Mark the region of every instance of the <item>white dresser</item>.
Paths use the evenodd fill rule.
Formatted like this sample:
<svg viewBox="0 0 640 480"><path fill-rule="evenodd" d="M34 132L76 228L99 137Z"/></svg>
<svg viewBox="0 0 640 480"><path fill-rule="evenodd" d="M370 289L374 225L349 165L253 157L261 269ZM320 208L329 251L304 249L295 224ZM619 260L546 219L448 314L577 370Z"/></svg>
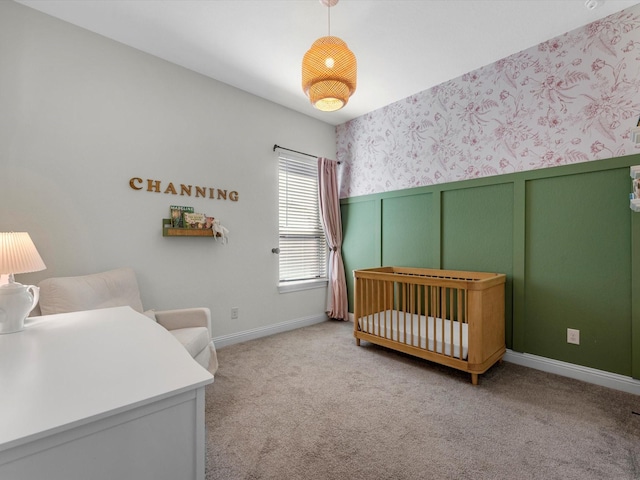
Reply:
<svg viewBox="0 0 640 480"><path fill-rule="evenodd" d="M205 476L205 433L204 428L205 386L213 381L213 376L193 360L183 347L164 328L128 307L107 309L39 317L27 320L24 331L0 336L0 480L146 480L203 480Z"/></svg>

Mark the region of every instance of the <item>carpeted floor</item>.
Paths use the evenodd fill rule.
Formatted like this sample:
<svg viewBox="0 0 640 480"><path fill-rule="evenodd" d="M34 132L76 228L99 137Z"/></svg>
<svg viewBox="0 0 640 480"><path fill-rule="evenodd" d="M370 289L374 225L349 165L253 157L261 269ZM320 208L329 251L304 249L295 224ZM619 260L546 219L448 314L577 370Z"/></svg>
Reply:
<svg viewBox="0 0 640 480"><path fill-rule="evenodd" d="M395 479L581 479L640 479L640 414L640 397L504 362L480 377L480 385L473 387L467 374L365 343L356 348L349 322L329 322L219 349L220 368L207 392L207 480L264 479L345 479L354 480Z"/></svg>

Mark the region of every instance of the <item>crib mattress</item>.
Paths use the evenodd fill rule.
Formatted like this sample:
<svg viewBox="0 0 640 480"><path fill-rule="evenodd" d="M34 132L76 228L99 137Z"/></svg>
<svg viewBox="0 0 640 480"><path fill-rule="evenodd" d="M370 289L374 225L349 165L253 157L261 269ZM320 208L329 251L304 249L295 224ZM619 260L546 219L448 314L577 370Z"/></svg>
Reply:
<svg viewBox="0 0 640 480"><path fill-rule="evenodd" d="M425 316L392 310L380 311L358 319L360 330L366 333L423 349L460 359L466 360L468 352L468 324L450 320Z"/></svg>

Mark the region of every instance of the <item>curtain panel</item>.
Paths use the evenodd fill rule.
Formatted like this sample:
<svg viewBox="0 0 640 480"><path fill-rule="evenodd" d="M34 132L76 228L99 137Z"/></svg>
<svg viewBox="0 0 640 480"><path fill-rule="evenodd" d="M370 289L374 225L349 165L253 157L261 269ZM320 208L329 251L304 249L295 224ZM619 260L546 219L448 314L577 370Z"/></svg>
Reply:
<svg viewBox="0 0 640 480"><path fill-rule="evenodd" d="M341 252L342 242L342 229L337 178L337 161L321 157L318 160L318 185L320 213L325 234L330 250L328 275L329 279L326 311L328 316L333 319L348 320L348 300L344 265Z"/></svg>

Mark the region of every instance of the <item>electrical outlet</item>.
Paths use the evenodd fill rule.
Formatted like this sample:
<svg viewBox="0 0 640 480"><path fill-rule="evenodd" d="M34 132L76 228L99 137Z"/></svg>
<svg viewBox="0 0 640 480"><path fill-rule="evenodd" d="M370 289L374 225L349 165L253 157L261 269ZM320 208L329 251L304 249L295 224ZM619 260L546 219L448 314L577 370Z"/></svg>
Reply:
<svg viewBox="0 0 640 480"><path fill-rule="evenodd" d="M232 307L231 310L231 319L238 319L239 314L239 310L238 307Z"/></svg>
<svg viewBox="0 0 640 480"><path fill-rule="evenodd" d="M567 328L567 343L578 345L580 344L580 331L576 329Z"/></svg>

